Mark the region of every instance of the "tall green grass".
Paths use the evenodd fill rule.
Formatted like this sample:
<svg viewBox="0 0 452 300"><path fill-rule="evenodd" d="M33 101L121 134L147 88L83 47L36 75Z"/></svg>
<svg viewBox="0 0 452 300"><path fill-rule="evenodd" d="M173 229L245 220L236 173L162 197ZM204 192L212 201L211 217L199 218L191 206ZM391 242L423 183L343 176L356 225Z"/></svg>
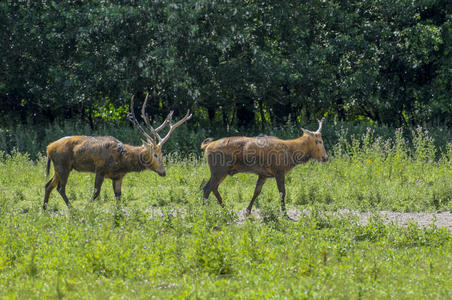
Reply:
<svg viewBox="0 0 452 300"><path fill-rule="evenodd" d="M95 204L69 212L47 213L32 212L3 215L0 221L0 297L36 299L45 298L71 298L83 299L172 297L177 298L330 298L449 298L451 285L450 272L452 257L450 232L433 227L421 230L413 226L401 229L375 220L367 225L358 225L354 219L345 218L305 216L297 223L276 219L259 222L248 220L242 225L233 224L234 214L211 207L187 206L188 213L183 218L176 216L166 209L162 210L162 217L153 217L150 212L130 208L126 213L105 209Z"/></svg>
<svg viewBox="0 0 452 300"><path fill-rule="evenodd" d="M70 211L61 206L61 200L55 198L52 211L44 213L31 201L40 202L42 198L31 195L37 190L27 188L19 189L2 209L0 216L0 297L36 299L41 298L73 298L82 299L171 297L176 298L325 298L449 298L452 281L450 277L452 254L451 234L446 229L433 226L420 230L413 224L406 228L383 224L377 217L366 225L360 225L351 217L341 218L317 214L315 206L311 206L313 214L303 217L296 223L276 217L278 206L267 203L261 205L262 221L248 219L242 224L236 224L237 214L229 209L220 209L214 202L202 207L198 199L184 199L182 194L177 194L179 201L158 200L145 192L150 190L143 181L138 185L133 177L128 183L128 196L123 203L115 203L112 197L105 194L100 201L92 203L87 200L86 185L74 179L72 185L75 208ZM8 191L1 199L10 197ZM158 184L153 189L163 189ZM74 200L75 193L82 193Z"/></svg>
<svg viewBox="0 0 452 300"><path fill-rule="evenodd" d="M339 133L338 143L326 151L331 155L328 163L318 163L314 161L296 167L286 178L287 201L290 206L301 207L308 205L314 205L329 209L351 208L361 210L430 211L452 211L452 144L448 144L443 151L439 151L432 142L430 134L421 128L412 132L412 146L407 142L401 130L397 130L392 139L383 139L370 129L360 137L352 136L350 143L344 133ZM168 177L162 179L151 172L127 175L124 184L123 193L126 198L132 201L146 197L149 205L161 206L197 203L201 195L201 185L211 176L203 158L196 155L189 157L177 152L167 154L167 169ZM3 193L7 193L8 206L19 206L38 207L43 194L45 160L42 155L33 161L27 153L0 154L0 181ZM252 196L255 184L256 176L247 174L237 174L220 185L220 192L232 208L244 208ZM67 187L68 194L74 201L83 203L91 197L94 174L78 173L73 171ZM265 184L256 206L269 201L279 203L279 196L274 180ZM108 198L112 196L110 183L105 183L103 189L103 197ZM58 195L55 191L50 200L50 205L62 205ZM23 194L17 202L12 200Z"/></svg>
<svg viewBox="0 0 452 300"><path fill-rule="evenodd" d="M46 145L64 136L79 135L114 136L126 144L140 145L142 137L139 131L134 128L130 122L108 123L99 124L94 130L86 123L67 121L63 123L54 123L44 126L22 125L12 128L0 128L0 150L9 154L15 151L28 153L33 160L40 154L45 154ZM266 135L275 136L285 139L296 138L302 134L300 126L289 123L279 127L262 130L255 128L227 129L221 126L214 126L208 129L201 128L196 124L190 124L189 121L175 131L172 137L165 145L164 152L169 153L177 152L185 156L201 156L200 144L205 138L210 137L216 138L241 135L248 136ZM353 139L361 139L370 127L374 134L384 140L395 138L394 129L383 126L374 126L363 124L355 124L348 122L336 122L328 119L324 124L322 132L327 150L331 150L340 140L351 143ZM442 152L452 140L452 131L444 127L429 128L429 135L438 152ZM411 148L413 145L413 134L416 130L405 129L402 134ZM319 124L303 124L306 129L316 130Z"/></svg>
<svg viewBox="0 0 452 300"><path fill-rule="evenodd" d="M72 172L66 191L75 208L68 210L56 190L51 196L47 213L41 210L45 181L45 160L42 155L32 159L30 155L15 151L0 154L0 298L42 299L47 298L89 299L120 298L269 298L364 298L445 299L451 297L452 235L448 230L434 225L420 229L413 223L404 228L384 223L375 215L366 226L352 216L339 217L321 212L343 208L367 210L427 211L452 210L452 147L449 143L442 151L433 144L431 134L420 128L409 133L410 143L402 131L395 131L392 138L382 138L376 131L368 130L362 135L353 135L338 131L338 142L328 148L331 160L327 163L310 162L297 167L286 177L287 209L309 209L311 214L301 216L299 222L290 222L280 217L280 198L274 181L267 182L254 208L260 209L261 219L251 217L237 224L238 211L244 209L251 199L256 179L254 175L238 174L225 180L219 189L226 203L226 208L220 208L213 197L203 206L201 183L209 178L209 171L203 159L196 155L188 158L180 153L170 153L167 157L167 177L163 178L152 172L127 174L123 182L123 200L116 203L109 179L104 183L100 198L92 203L94 174Z"/></svg>

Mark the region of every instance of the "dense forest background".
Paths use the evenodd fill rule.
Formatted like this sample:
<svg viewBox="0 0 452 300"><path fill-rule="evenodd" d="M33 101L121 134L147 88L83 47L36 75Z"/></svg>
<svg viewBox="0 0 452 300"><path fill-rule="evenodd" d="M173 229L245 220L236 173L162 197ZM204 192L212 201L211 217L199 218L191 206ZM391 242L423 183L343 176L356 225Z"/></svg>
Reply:
<svg viewBox="0 0 452 300"><path fill-rule="evenodd" d="M133 126L126 119L130 98L134 94L140 106L146 93L150 94L149 115L157 122L162 120L171 109L179 117L190 107L195 117L186 125L193 129L206 128L256 128L262 132L286 124L306 124L326 115L329 120L373 124L395 128L422 125L452 127L452 2L445 0L414 0L280 1L223 1L207 0L153 1L145 0L129 1L96 0L92 1L1 1L0 9L0 127L17 128L18 124L64 124L68 119L89 125L91 130L110 124Z"/></svg>

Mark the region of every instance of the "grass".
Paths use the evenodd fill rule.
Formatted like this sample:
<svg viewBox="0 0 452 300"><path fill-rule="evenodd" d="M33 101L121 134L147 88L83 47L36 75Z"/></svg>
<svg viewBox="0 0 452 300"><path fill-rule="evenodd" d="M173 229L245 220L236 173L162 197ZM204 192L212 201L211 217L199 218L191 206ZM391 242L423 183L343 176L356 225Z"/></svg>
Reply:
<svg viewBox="0 0 452 300"><path fill-rule="evenodd" d="M65 122L42 125L28 124L11 127L0 127L0 150L10 154L16 151L29 154L32 159L36 159L40 155L45 155L45 149L48 144L64 136L76 135L113 136L125 143L136 145L140 144L142 137L139 131L127 120L115 123L99 123L94 130L85 122L66 120ZM275 128L261 130L257 128L243 128L239 130L232 128L227 129L221 124L210 124L206 130L202 125L190 121L180 127L173 133L172 137L165 145L165 152L174 153L187 157L195 156L199 158L201 155L200 144L206 137L218 138L229 136L251 136L264 135L275 136L285 139L296 138L302 134L301 127L315 131L318 127L317 122L309 124L298 125L290 122ZM394 138L394 130L385 126L377 126L369 124L357 124L350 122L341 122L327 119L323 127L322 131L327 149L331 149L342 139L349 143L356 138L360 139L371 127L374 134L386 140ZM443 152L452 139L452 130L446 127L435 126L430 128L428 135L433 139L433 145ZM402 134L408 144L412 146L416 130L405 130Z"/></svg>
<svg viewBox="0 0 452 300"><path fill-rule="evenodd" d="M399 130L390 141L379 138L371 129L359 138L339 138L337 143L327 150L332 158L326 165L313 162L295 168L288 176L286 185L288 208L310 209L311 214L302 216L297 223L280 218L278 194L274 180L267 183L255 207L261 210L262 219L247 218L242 225L237 223L237 211L246 207L252 195L256 176L241 173L227 179L219 188L228 207L220 209L212 195L207 205L202 205L200 184L209 177L205 162L196 158L182 160L173 154L168 156L167 177L163 178L151 172L128 174L123 182L123 200L116 203L109 179L105 182L99 200L91 202L94 180L94 174L72 172L66 191L75 208L69 211L56 191L51 194L48 213L41 210L45 181L45 158L31 160L27 154L15 152L0 159L0 298L66 298L70 299L119 298L348 298L450 298L452 294L452 235L447 229L434 226L419 229L414 223L404 228L384 223L376 216L365 226L352 217L325 216L321 211L345 208L363 210L428 211L452 211L452 149L450 145L440 152L423 129L413 131L412 146L408 144Z"/></svg>

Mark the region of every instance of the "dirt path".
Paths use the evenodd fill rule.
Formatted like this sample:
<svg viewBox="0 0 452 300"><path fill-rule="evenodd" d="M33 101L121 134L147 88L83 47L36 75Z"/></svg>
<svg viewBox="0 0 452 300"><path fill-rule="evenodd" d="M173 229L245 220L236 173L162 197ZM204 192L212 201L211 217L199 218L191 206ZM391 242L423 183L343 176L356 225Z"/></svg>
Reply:
<svg viewBox="0 0 452 300"><path fill-rule="evenodd" d="M450 231L452 231L452 212L439 212L435 213L421 212L396 212L390 211L364 212L346 209L335 211L330 211L320 212L326 215L349 216L353 216L357 218L359 223L364 225L368 223L370 218L376 213L386 225L393 223L402 226L406 226L411 222L417 223L418 227L427 227L433 224L437 227L445 227ZM288 216L297 222L302 216L304 214L309 216L312 213L307 209L303 210L293 209L288 209ZM246 220L245 208L237 212L237 218L236 223L241 224ZM148 211L152 212L150 217L165 216L159 208L151 207ZM175 209L168 212L174 216L179 216L184 217L186 212L182 210ZM252 215L255 219L261 219L262 217L260 209L253 208Z"/></svg>
<svg viewBox="0 0 452 300"><path fill-rule="evenodd" d="M450 212L427 213L423 212L417 213L410 213L386 211L375 212L380 216L384 223L390 224L391 223L397 224L400 226L406 226L411 222L417 223L419 227L427 227L434 224L438 227L445 227L452 231L452 213ZM371 212L361 212L346 209L333 212L329 211L324 213L329 215L356 216L361 224L367 224L372 214ZM305 210L301 211L297 209L288 209L288 216L297 221L303 214L309 215L311 211ZM238 223L242 223L245 218L245 209L237 213L239 218ZM253 216L257 218L261 218L259 209L253 209Z"/></svg>

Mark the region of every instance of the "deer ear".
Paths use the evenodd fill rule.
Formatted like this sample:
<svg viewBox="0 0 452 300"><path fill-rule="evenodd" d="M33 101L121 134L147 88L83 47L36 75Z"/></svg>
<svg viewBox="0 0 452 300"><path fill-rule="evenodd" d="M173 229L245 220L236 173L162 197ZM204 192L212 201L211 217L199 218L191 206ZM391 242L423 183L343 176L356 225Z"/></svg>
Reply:
<svg viewBox="0 0 452 300"><path fill-rule="evenodd" d="M308 135L314 137L314 134L310 131L303 128L301 128L304 134L304 135Z"/></svg>
<svg viewBox="0 0 452 300"><path fill-rule="evenodd" d="M151 145L149 142L142 140L142 142L144 146L147 151L150 151L152 147L152 143Z"/></svg>

